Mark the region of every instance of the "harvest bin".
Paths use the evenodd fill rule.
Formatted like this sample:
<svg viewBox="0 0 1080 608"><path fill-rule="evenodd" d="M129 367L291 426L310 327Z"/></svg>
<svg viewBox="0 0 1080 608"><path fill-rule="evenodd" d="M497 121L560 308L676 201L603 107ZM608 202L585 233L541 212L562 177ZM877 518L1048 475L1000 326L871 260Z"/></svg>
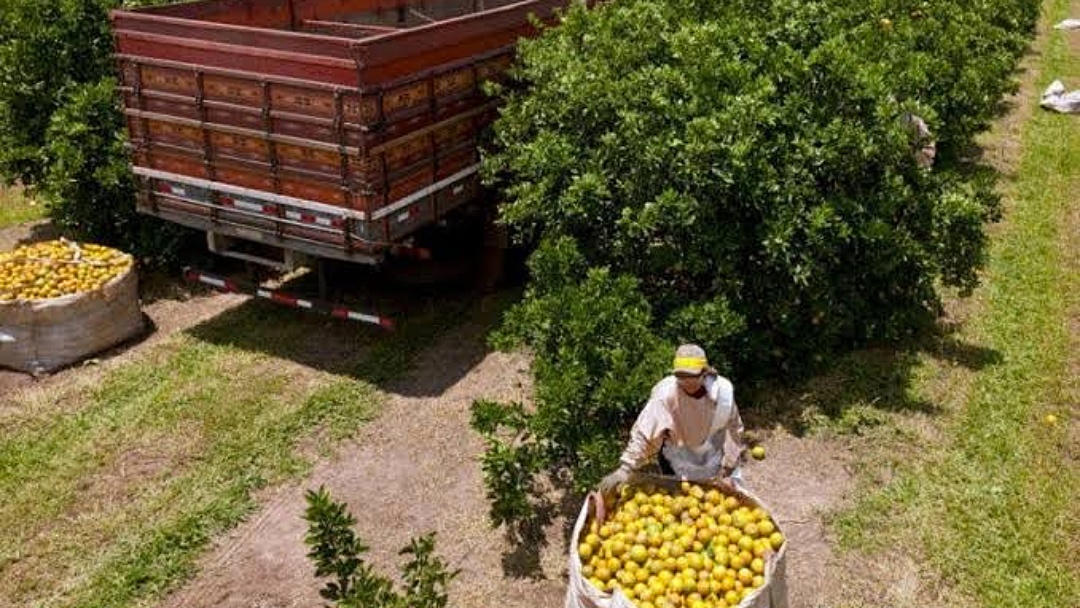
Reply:
<svg viewBox="0 0 1080 608"><path fill-rule="evenodd" d="M479 137L496 116L494 102L481 91L482 82L501 76L511 64L516 39L536 33L530 15L549 21L566 0L425 0L213 0L111 12L131 157L140 184L138 210L226 238L254 241L317 256L376 264L413 234L478 197Z"/></svg>
<svg viewBox="0 0 1080 608"><path fill-rule="evenodd" d="M586 497L578 516L569 542L568 579L568 588L565 601L565 608L637 608L636 604L618 590L613 593L602 592L590 583L583 574L581 561L578 555L578 547L584 535L587 522L596 516L600 500L598 494L593 493ZM787 541L774 553L770 553L766 560L764 584L740 602L737 608L787 608L786 565ZM674 478L642 474L633 477L628 485L632 488L651 486L666 489L673 492L677 492L680 481ZM771 511L763 501L745 489L737 487L734 494L742 502L762 509L776 520ZM705 481L693 482L704 488L716 488L730 494L715 484ZM776 530L784 534L783 529L776 523Z"/></svg>
<svg viewBox="0 0 1080 608"><path fill-rule="evenodd" d="M35 374L50 372L79 361L90 355L107 349L135 335L144 328L144 321L139 304L137 275L133 267L96 290L44 300L18 300L11 302L0 302L0 366Z"/></svg>

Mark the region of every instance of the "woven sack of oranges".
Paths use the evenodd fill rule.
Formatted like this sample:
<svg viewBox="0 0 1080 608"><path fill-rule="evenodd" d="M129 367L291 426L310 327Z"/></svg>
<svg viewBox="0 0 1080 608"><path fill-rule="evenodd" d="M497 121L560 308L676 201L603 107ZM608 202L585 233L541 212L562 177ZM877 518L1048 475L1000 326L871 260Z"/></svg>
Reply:
<svg viewBox="0 0 1080 608"><path fill-rule="evenodd" d="M138 300L138 286L132 256L111 248L61 239L22 246L12 251L0 253L0 366L37 374L48 372L79 361L90 355L116 345L142 330L144 323Z"/></svg>
<svg viewBox="0 0 1080 608"><path fill-rule="evenodd" d="M710 482L688 482L665 477L638 475L608 504L594 492L585 500L573 530L569 554L569 583L565 606L569 608L786 608L785 556L786 546L785 536L762 501L742 488L730 493Z"/></svg>

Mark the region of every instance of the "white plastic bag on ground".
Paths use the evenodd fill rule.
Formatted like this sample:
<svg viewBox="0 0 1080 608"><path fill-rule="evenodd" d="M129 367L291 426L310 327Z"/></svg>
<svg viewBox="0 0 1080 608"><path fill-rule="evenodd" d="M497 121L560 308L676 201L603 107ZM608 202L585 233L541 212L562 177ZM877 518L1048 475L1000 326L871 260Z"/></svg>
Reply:
<svg viewBox="0 0 1080 608"><path fill-rule="evenodd" d="M1059 23L1054 26L1055 29L1066 30L1073 30L1080 29L1080 19L1066 19Z"/></svg>
<svg viewBox="0 0 1080 608"><path fill-rule="evenodd" d="M1067 92L1063 83L1059 80L1055 80L1046 90L1043 94L1040 104L1041 107L1062 113L1080 113L1080 90Z"/></svg>
<svg viewBox="0 0 1080 608"><path fill-rule="evenodd" d="M569 558L568 563L569 577L565 608L638 608L633 602L618 590L613 593L603 592L591 584L582 574L582 567L577 550L589 519L597 513L603 514L603 502L598 493L591 493L585 500L579 513L569 544ZM787 547L786 541L778 552L770 554L766 560L765 583L742 601L737 608L788 608L787 598L785 558ZM639 475L631 479L630 486L650 485L677 488L679 481L673 478ZM761 508L774 517L777 529L787 538L787 534L779 525L770 509L758 498L740 485L736 491L741 499ZM696 482L700 485L708 487L718 487L708 482Z"/></svg>

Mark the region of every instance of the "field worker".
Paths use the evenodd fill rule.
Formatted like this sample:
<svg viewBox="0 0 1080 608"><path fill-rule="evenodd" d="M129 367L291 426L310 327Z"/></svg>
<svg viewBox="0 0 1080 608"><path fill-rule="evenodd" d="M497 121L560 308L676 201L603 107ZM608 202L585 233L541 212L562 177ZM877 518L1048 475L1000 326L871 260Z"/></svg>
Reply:
<svg viewBox="0 0 1080 608"><path fill-rule="evenodd" d="M632 428L629 442L620 459L620 466L601 481L599 488L602 494L609 495L630 478L631 474L657 455L662 474L697 481L713 479L731 490L733 481L741 484L741 477L737 468L744 448L742 441L743 425L733 398L733 384L709 366L704 350L695 344L684 344L676 350L672 374L664 378L653 387L648 401Z"/></svg>

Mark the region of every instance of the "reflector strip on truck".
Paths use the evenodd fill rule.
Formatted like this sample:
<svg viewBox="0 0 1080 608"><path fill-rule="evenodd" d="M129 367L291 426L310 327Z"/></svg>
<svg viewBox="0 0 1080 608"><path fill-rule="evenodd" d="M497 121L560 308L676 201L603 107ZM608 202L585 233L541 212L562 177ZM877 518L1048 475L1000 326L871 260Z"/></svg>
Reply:
<svg viewBox="0 0 1080 608"><path fill-rule="evenodd" d="M430 185L420 189L393 203L377 210L372 215L372 219L379 220L431 194L471 175L478 172L480 168L480 163L476 163Z"/></svg>
<svg viewBox="0 0 1080 608"><path fill-rule="evenodd" d="M465 185L456 183L478 173L480 165L474 164L417 191L371 214L316 202L138 166L132 167L135 174L147 179L158 200L177 201L183 205L178 212L200 219L193 223L170 216L165 218L194 227L219 232L247 240L264 241L251 231L263 234L284 247L290 247L289 241L303 241L336 248L332 252L318 251L317 255L346 259L353 259L337 255L336 249L347 246L349 252L387 252L393 255L429 260L431 252L425 248L415 246L407 239L388 241L389 225L414 224L419 220L433 221L417 204L441 190L457 195L464 191ZM141 212L160 215L166 211L176 212L176 208L163 205L160 211L156 204ZM318 231L317 236L306 236L302 233L289 232L289 225ZM260 226L249 218L274 222L274 228ZM221 225L235 226L235 231L218 230ZM190 211L191 205L205 210L201 214Z"/></svg>
<svg viewBox="0 0 1080 608"><path fill-rule="evenodd" d="M330 215L338 215L363 221L367 219L367 214L361 211L352 210L289 196L266 192L249 188L153 169L136 165L132 169L135 174L153 179L164 180L198 188L226 193L251 200L263 199L274 203L288 205Z"/></svg>
<svg viewBox="0 0 1080 608"><path fill-rule="evenodd" d="M311 224L315 224L328 227L339 228L343 227L344 223L340 218L334 218L311 214L292 211L286 211L284 216L288 219Z"/></svg>
<svg viewBox="0 0 1080 608"><path fill-rule="evenodd" d="M188 282L205 284L222 291L253 296L291 307L314 311L338 318L374 324L389 330L394 328L393 319L375 314L370 314L352 310L346 307L314 299L300 298L282 291L268 289L217 276L191 268L184 268L183 275Z"/></svg>
<svg viewBox="0 0 1080 608"><path fill-rule="evenodd" d="M233 198L223 198L222 202L229 206L259 213L273 213L275 208L271 205L266 205Z"/></svg>

